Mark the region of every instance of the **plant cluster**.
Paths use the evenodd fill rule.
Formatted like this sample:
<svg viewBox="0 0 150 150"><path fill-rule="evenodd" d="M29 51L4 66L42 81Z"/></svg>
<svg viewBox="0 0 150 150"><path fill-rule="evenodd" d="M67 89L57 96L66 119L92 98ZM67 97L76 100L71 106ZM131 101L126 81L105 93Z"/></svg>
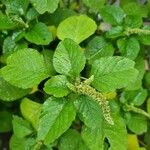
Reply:
<svg viewBox="0 0 150 150"><path fill-rule="evenodd" d="M104 0L1 0L0 5L0 104L0 150L9 145L9 150L150 150L150 65L150 23L150 0L122 0L118 1Z"/></svg>

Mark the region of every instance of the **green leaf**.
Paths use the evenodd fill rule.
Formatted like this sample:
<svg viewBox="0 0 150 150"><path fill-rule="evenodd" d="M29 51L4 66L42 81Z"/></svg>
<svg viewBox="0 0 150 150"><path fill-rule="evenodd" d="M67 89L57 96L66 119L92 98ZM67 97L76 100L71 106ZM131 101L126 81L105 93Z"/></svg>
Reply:
<svg viewBox="0 0 150 150"><path fill-rule="evenodd" d="M127 15L125 19L125 27L136 28L140 28L142 26L143 22L142 17L137 15Z"/></svg>
<svg viewBox="0 0 150 150"><path fill-rule="evenodd" d="M86 58L88 59L91 64L97 59L101 58L102 57L108 56L112 56L114 52L114 49L111 43L107 42L102 36L95 36L88 44L88 45L85 51Z"/></svg>
<svg viewBox="0 0 150 150"><path fill-rule="evenodd" d="M10 112L3 110L5 111L0 111L0 133L7 132L11 131L12 127L12 114Z"/></svg>
<svg viewBox="0 0 150 150"><path fill-rule="evenodd" d="M58 26L60 23L61 22L69 17L77 15L77 14L74 10L66 8L58 8L54 13L49 15L50 16L45 15L45 18L40 18L44 20L42 21L46 21L49 23L47 24Z"/></svg>
<svg viewBox="0 0 150 150"><path fill-rule="evenodd" d="M36 10L41 14L45 13L47 11L50 13L52 13L56 10L58 6L59 0L31 0L31 2Z"/></svg>
<svg viewBox="0 0 150 150"><path fill-rule="evenodd" d="M115 5L107 5L100 10L100 14L102 17L102 18L104 21L105 22L109 23L113 25L121 24L122 23L125 16L125 14L123 10L119 6Z"/></svg>
<svg viewBox="0 0 150 150"><path fill-rule="evenodd" d="M37 16L38 18L39 13L33 8L31 8L27 11L26 16L27 20L32 21L30 20L34 20Z"/></svg>
<svg viewBox="0 0 150 150"><path fill-rule="evenodd" d="M123 4L123 9L127 15L132 15L144 17L147 17L148 11L147 7L136 2L130 2L128 3L124 5Z"/></svg>
<svg viewBox="0 0 150 150"><path fill-rule="evenodd" d="M32 89L22 89L14 86L5 81L4 79L0 77L0 99L6 101L13 101L18 99L28 94L31 90Z"/></svg>
<svg viewBox="0 0 150 150"><path fill-rule="evenodd" d="M126 88L126 90L139 90L137 89L141 88L142 84L142 80L145 72L145 61L143 57L140 56L136 58L138 59L135 60L135 67L139 72L139 73L135 81L129 84Z"/></svg>
<svg viewBox="0 0 150 150"><path fill-rule="evenodd" d="M43 23L40 22L36 24L25 34L26 41L27 40L32 43L39 45L47 45L53 40L52 35L49 31L47 26Z"/></svg>
<svg viewBox="0 0 150 150"><path fill-rule="evenodd" d="M138 74L138 71L134 68L134 64L135 64L132 60L125 58L117 56L113 56L115 57L104 57L100 59L95 61L92 65L92 67L90 75L94 75L94 80L92 84L97 90L105 92L112 91L113 91L120 88L126 87L127 85L135 80Z"/></svg>
<svg viewBox="0 0 150 150"><path fill-rule="evenodd" d="M13 129L15 136L20 137L18 138L22 138L26 136L31 134L33 131L28 121L24 120L20 117L16 116L13 116L13 120L12 121L13 125Z"/></svg>
<svg viewBox="0 0 150 150"><path fill-rule="evenodd" d="M44 63L44 59L42 55L35 50L33 49L29 49L29 48L27 49L23 49L16 52L9 56L7 60L7 66L3 67L1 70L2 77L8 82L15 86L25 89L30 88L38 84L47 77L48 77L48 74Z"/></svg>
<svg viewBox="0 0 150 150"><path fill-rule="evenodd" d="M56 97L63 97L68 95L70 91L69 90L66 84L69 83L69 82L66 77L67 76L61 75L56 75L58 76L54 76L45 83L44 87L44 91L48 94L50 94Z"/></svg>
<svg viewBox="0 0 150 150"><path fill-rule="evenodd" d="M12 38L14 37L9 36L4 40L3 47L3 54L4 54L8 55L13 53L14 52L18 50L23 49L28 47L26 42L24 41L16 43L18 42L14 42L16 41Z"/></svg>
<svg viewBox="0 0 150 150"><path fill-rule="evenodd" d="M38 103L30 100L31 99L25 98L24 98L21 103L20 105L20 109L23 117L32 124L32 125L37 131L39 123L39 118L41 111L41 104Z"/></svg>
<svg viewBox="0 0 150 150"><path fill-rule="evenodd" d="M150 115L150 97L147 101L147 111Z"/></svg>
<svg viewBox="0 0 150 150"><path fill-rule="evenodd" d="M78 43L80 43L86 39L94 33L97 27L96 23L92 19L85 15L81 15L79 16L73 16L66 19L60 23L57 29L57 35L60 40L64 40L65 38L69 38L73 40Z"/></svg>
<svg viewBox="0 0 150 150"><path fill-rule="evenodd" d="M129 91L125 91L121 94L120 101L123 103L128 102L130 104L134 104L135 106L139 106L143 104L147 97L147 90L145 89L138 89L140 90Z"/></svg>
<svg viewBox="0 0 150 150"><path fill-rule="evenodd" d="M116 122L114 126L107 126L106 124L99 128L89 128L87 127L83 128L82 133L82 137L84 141L88 146L90 150L104 150L104 140L107 139L110 145L110 150L115 150L119 149L122 150L126 150L127 148L127 135L125 126L123 121L122 118L118 118L120 117L116 118L115 117Z"/></svg>
<svg viewBox="0 0 150 150"><path fill-rule="evenodd" d="M88 149L85 145L82 139L80 134L75 130L74 129L70 129L62 135L59 142L59 149L62 150L88 150Z"/></svg>
<svg viewBox="0 0 150 150"><path fill-rule="evenodd" d="M41 52L43 56L45 61L45 65L50 76L51 75L55 75L56 73L56 72L53 66L53 58L54 52L51 50L49 50L45 49Z"/></svg>
<svg viewBox="0 0 150 150"><path fill-rule="evenodd" d="M112 27L111 29L106 32L106 37L112 39L122 36L123 36L123 27L121 26L115 26L117 27Z"/></svg>
<svg viewBox="0 0 150 150"><path fill-rule="evenodd" d="M126 39L124 38L120 39L117 41L117 45L119 49L120 53L121 51L122 56L124 56L128 58L133 60L137 57L140 50L140 45L137 39L133 37Z"/></svg>
<svg viewBox="0 0 150 150"><path fill-rule="evenodd" d="M138 36L139 39L142 44L147 45L149 46L150 44L150 35L146 35L142 34ZM146 25L148 26L145 26L141 29L148 30L150 31L150 26Z"/></svg>
<svg viewBox="0 0 150 150"><path fill-rule="evenodd" d="M145 133L147 130L147 120L143 115L137 114L131 114L131 115L127 120L127 125L130 130L135 133L139 135Z"/></svg>
<svg viewBox="0 0 150 150"><path fill-rule="evenodd" d="M60 42L57 47L55 51L53 61L54 67L58 73L70 76L79 76L80 73L83 69L85 65L85 57L83 51L78 44L76 44L73 40L69 39L65 39L65 40Z"/></svg>
<svg viewBox="0 0 150 150"><path fill-rule="evenodd" d="M46 144L49 144L53 142L69 128L72 122L75 118L76 113L73 105L72 101L69 100L69 101L63 98L59 99L54 98L50 98L46 100L46 101L43 105L42 112L39 125L38 132L38 140L44 140L45 145Z"/></svg>
<svg viewBox="0 0 150 150"><path fill-rule="evenodd" d="M5 3L6 8L6 12L9 14L13 14L24 15L26 12L29 2L29 0L3 0L4 5Z"/></svg>
<svg viewBox="0 0 150 150"><path fill-rule="evenodd" d="M103 118L100 105L92 100L90 97L86 96L82 96L84 95L77 97L77 99L74 103L78 113L79 113L79 116L82 121L84 121L84 124L88 127L92 127L94 128L99 127L99 126L101 123L103 119Z"/></svg>
<svg viewBox="0 0 150 150"><path fill-rule="evenodd" d="M14 135L13 135L10 140L9 146L11 150L31 150L32 149L33 150L33 146L34 146L36 142L35 139L31 138L20 138Z"/></svg>
<svg viewBox="0 0 150 150"><path fill-rule="evenodd" d="M101 8L104 6L106 0L93 0L95 1L89 0L82 0L84 4L92 10L96 12L98 12L100 9Z"/></svg>
<svg viewBox="0 0 150 150"><path fill-rule="evenodd" d="M12 30L13 29L17 26L16 23L13 22L10 17L9 17L5 15L0 12L0 30Z"/></svg>

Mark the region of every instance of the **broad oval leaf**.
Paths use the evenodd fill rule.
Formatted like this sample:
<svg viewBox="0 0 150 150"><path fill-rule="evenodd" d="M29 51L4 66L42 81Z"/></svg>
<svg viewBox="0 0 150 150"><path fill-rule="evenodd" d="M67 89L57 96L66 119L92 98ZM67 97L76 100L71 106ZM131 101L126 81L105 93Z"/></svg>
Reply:
<svg viewBox="0 0 150 150"><path fill-rule="evenodd" d="M97 90L106 92L111 91L113 91L120 88L126 87L127 85L135 80L138 74L138 71L134 68L134 64L136 64L131 60L130 59L117 56L113 56L115 57L104 57L97 60L93 63L90 75L94 75L94 80L92 84Z"/></svg>
<svg viewBox="0 0 150 150"><path fill-rule="evenodd" d="M54 98L51 98L47 99L43 105L42 112L40 119L38 131L38 135L37 140L44 140L45 145L46 144L49 144L53 142L69 128L72 122L75 118L76 114L75 109L73 105L72 101L69 101L64 98L58 99Z"/></svg>
<svg viewBox="0 0 150 150"><path fill-rule="evenodd" d="M27 40L32 43L39 45L47 45L53 40L52 35L49 31L47 26L43 23L40 22L36 24L25 34L26 41Z"/></svg>
<svg viewBox="0 0 150 150"><path fill-rule="evenodd" d="M1 69L1 74L4 79L8 82L15 86L25 89L30 88L38 84L43 80L48 77L48 74L45 65L43 56L37 51L33 49L29 49L23 49L16 52L9 56L7 60L7 65Z"/></svg>
<svg viewBox="0 0 150 150"><path fill-rule="evenodd" d="M83 69L85 65L85 57L83 51L78 44L73 41L74 40L69 39L65 39L65 40L60 42L55 51L53 61L54 67L58 73L65 75L72 76L79 76L80 73Z"/></svg>
<svg viewBox="0 0 150 150"><path fill-rule="evenodd" d="M47 93L52 95L56 97L63 97L68 95L70 90L68 88L66 84L69 82L66 77L67 76L61 75L56 75L58 76L54 76L45 83L44 87L44 91Z"/></svg>
<svg viewBox="0 0 150 150"><path fill-rule="evenodd" d="M57 35L59 39L64 40L65 38L69 38L73 40L78 43L80 43L94 33L97 27L96 23L92 19L85 15L82 15L78 16L73 16L66 19L60 23L57 29Z"/></svg>

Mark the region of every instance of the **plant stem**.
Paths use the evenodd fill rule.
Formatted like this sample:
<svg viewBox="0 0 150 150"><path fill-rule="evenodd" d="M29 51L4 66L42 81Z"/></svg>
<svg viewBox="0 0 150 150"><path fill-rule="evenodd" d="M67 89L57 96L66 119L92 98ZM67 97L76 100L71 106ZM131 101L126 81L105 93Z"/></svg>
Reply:
<svg viewBox="0 0 150 150"><path fill-rule="evenodd" d="M127 111L131 111L136 113L141 114L145 116L150 119L150 115L148 113L143 110L132 105L129 105L127 103L125 107Z"/></svg>

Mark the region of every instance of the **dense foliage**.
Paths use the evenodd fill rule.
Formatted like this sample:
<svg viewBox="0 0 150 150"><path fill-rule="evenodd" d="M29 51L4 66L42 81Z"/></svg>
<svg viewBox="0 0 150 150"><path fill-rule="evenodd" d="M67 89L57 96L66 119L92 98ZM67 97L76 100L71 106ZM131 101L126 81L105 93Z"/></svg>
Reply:
<svg viewBox="0 0 150 150"><path fill-rule="evenodd" d="M122 0L118 1L108 0L1 0L0 5L0 112L0 149L7 147L11 150L115 150L150 150L150 55L150 0Z"/></svg>

